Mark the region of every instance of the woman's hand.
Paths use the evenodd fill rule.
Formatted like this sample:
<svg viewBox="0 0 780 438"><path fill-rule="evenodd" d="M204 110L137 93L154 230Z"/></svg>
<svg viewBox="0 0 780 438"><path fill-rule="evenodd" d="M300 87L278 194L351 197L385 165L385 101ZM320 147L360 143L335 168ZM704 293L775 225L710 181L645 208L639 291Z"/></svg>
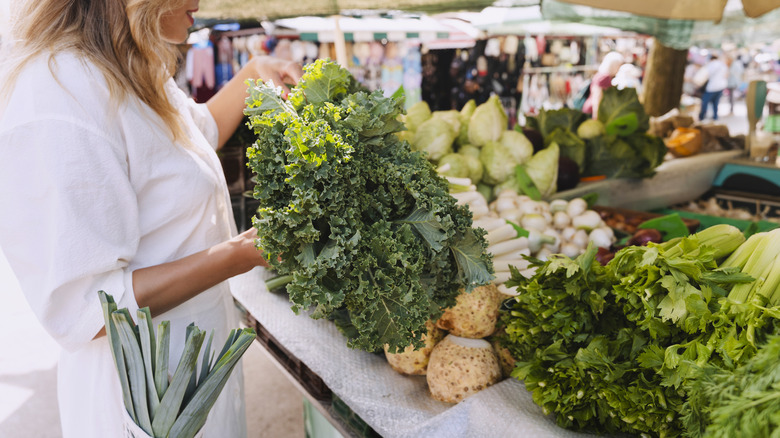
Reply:
<svg viewBox="0 0 780 438"><path fill-rule="evenodd" d="M256 245L257 231L253 226L232 239L231 243L235 245L236 254L235 258L238 263L244 266L245 272L257 266L269 267L267 260L264 258L262 250L258 249Z"/></svg>
<svg viewBox="0 0 780 438"><path fill-rule="evenodd" d="M250 64L255 71L255 79L261 79L266 82L271 81L277 86L281 86L284 92L283 96L286 97L290 90L288 85L292 85L297 84L303 74L302 68L298 63L268 56L261 56L251 59Z"/></svg>

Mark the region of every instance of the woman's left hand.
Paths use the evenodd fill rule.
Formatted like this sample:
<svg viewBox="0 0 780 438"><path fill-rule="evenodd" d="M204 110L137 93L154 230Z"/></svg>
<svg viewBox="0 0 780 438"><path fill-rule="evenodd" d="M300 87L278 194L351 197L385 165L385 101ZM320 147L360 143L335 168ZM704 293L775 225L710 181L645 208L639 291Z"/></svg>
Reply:
<svg viewBox="0 0 780 438"><path fill-rule="evenodd" d="M299 63L269 56L260 56L254 58L250 61L256 77L266 82L271 81L277 86L281 86L283 90L283 98L290 92L289 85L296 85L304 73Z"/></svg>

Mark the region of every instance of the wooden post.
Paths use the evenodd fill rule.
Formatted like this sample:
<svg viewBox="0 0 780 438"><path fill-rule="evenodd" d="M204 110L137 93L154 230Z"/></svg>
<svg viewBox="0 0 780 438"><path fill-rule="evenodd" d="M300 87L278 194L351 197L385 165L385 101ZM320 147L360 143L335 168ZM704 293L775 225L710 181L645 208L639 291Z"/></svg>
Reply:
<svg viewBox="0 0 780 438"><path fill-rule="evenodd" d="M682 94L684 76L687 60L688 50L679 50L664 46L658 40L654 40L653 45L649 53L643 84L643 104L647 113L651 116L660 116L679 106Z"/></svg>

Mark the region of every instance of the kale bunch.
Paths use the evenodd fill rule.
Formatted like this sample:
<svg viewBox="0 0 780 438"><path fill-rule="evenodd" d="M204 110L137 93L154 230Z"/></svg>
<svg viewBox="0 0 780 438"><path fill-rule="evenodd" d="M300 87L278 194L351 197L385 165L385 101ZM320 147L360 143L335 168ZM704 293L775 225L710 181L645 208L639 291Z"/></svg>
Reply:
<svg viewBox="0 0 780 438"><path fill-rule="evenodd" d="M398 118L403 110L403 98L364 90L347 71L331 61L320 60L306 67L304 76L285 101L274 85L251 81L246 112L258 141L246 152L257 179L254 195L260 205L252 224L258 229L258 245L279 275L290 276L286 288L295 311L312 310L311 317L335 319L353 348L374 352L388 344L392 352L412 344L421 347L426 321L438 319L444 308L453 305L460 290L487 284L492 278L492 264L483 232L471 228L471 212L450 196L447 181L440 177L427 159L396 135L405 128Z"/></svg>

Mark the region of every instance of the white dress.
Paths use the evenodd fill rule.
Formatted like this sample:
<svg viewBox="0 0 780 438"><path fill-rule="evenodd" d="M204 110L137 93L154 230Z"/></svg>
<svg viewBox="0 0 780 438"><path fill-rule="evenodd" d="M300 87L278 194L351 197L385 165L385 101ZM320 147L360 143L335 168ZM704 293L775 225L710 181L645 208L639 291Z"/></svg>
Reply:
<svg viewBox="0 0 780 438"><path fill-rule="evenodd" d="M217 127L206 106L190 100L171 80L160 93L166 93L183 115L192 146L174 145L161 121L150 108L134 97L120 104L111 103L106 83L98 69L73 55L61 54L50 64L46 55L25 67L7 101L0 103L0 243L29 303L43 326L64 347L58 366L58 397L64 438L101 438L119 436L123 409L117 375L106 338L92 339L105 324L97 292L103 289L134 316L137 306L132 286L132 272L136 269L172 261L213 246L236 233L224 176L216 153ZM212 348L219 353L230 329L240 326L226 281L154 319L155 329L161 320L171 321L170 374L174 372L184 345L185 327L192 322L203 330L216 330ZM244 437L246 433L242 368L238 366L212 410L205 427L205 437Z"/></svg>

